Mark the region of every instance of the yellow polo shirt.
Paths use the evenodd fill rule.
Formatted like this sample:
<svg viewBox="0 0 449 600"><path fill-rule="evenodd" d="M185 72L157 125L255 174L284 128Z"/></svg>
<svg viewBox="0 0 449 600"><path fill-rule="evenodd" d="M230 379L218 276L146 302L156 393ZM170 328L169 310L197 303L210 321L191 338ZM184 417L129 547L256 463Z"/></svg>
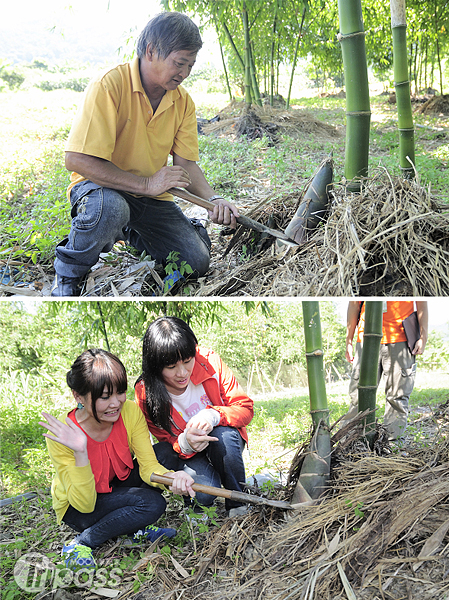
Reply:
<svg viewBox="0 0 449 600"><path fill-rule="evenodd" d="M139 69L139 59L137 58L130 63L119 65L91 82L86 90L84 100L73 123L66 147L66 151L81 153L101 158L111 162L121 169L139 176L149 177L166 165L169 154L173 152L187 160L198 161L199 157L195 105L186 90L180 86L175 90L167 90L154 115L151 104L142 86ZM69 198L72 187L86 178L76 173L72 173L68 193ZM166 192L156 197L161 200L173 200L172 195Z"/></svg>

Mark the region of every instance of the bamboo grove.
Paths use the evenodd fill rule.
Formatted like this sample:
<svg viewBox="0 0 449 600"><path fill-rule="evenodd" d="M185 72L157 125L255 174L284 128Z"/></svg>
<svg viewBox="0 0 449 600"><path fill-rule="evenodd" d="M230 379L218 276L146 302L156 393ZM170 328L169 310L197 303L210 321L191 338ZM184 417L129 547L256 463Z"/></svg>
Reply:
<svg viewBox="0 0 449 600"><path fill-rule="evenodd" d="M279 91L280 71L289 73L290 87L299 61L307 58L307 74L319 87L332 83L342 87L344 80L342 52L338 38L340 27L337 0L271 0L267 2L255 0L162 0L163 8L170 10L178 10L196 17L201 26L215 29L220 45L230 97L237 86L244 93L247 102L259 104L261 95L269 96L271 104ZM444 59L449 53L449 3L433 0L424 3L417 0L407 0L407 58L406 67L413 92L431 87L444 94ZM361 4L364 27L367 65L386 88L393 83L393 48L390 3L382 0L363 0Z"/></svg>

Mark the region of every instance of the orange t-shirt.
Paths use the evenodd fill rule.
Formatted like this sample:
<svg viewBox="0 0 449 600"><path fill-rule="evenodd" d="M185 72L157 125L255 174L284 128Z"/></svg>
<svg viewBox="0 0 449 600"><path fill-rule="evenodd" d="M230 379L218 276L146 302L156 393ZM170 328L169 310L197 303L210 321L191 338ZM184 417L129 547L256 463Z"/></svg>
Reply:
<svg viewBox="0 0 449 600"><path fill-rule="evenodd" d="M382 329L383 335L381 340L381 344L395 343L407 341L404 329L401 322L406 319L414 310L414 301L387 301L387 311L383 313L383 320ZM363 337L365 318L365 302L362 307L358 328L357 342L361 341Z"/></svg>

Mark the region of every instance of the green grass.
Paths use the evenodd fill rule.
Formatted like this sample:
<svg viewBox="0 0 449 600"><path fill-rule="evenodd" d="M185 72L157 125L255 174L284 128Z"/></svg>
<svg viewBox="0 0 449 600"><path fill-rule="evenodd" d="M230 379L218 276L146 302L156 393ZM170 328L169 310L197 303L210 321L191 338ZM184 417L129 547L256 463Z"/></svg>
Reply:
<svg viewBox="0 0 449 600"><path fill-rule="evenodd" d="M53 473L39 422L41 411L45 409L61 415L74 404L65 387L62 370L51 375L16 371L3 373L0 383L2 394L0 399L2 442L2 497L15 495L28 491L37 491L38 497L30 501L20 501L3 508L2 549L0 560L0 583L2 600L28 600L36 595L20 588L14 579L14 570L20 557L33 552L46 556L55 564L57 578L66 573L60 557L61 545L73 538L73 532L66 525L58 526L51 505L51 499L48 489ZM308 437L311 425L308 394L306 388L295 392L256 400L253 420L248 427L250 453L244 456L248 476L268 469L273 473L280 471L287 472L296 450ZM95 552L95 558L102 568L103 584L98 581L68 581L67 590L85 589L94 583L114 588L114 580L137 593L141 585L151 581L156 566L149 563L137 572L132 569L144 558L149 544L128 546L121 541L116 550L113 542L104 545ZM160 548L161 555L169 559L170 555L186 564L186 556L204 542L204 536L216 520L215 508L211 513L211 523L193 531L182 517L183 501L169 493L167 511L158 524L178 527L178 535ZM447 400L449 383L447 375L433 372L428 374L423 373L411 397L411 407L416 409L415 417L428 406L439 405ZM327 392L331 424L346 412L348 403L348 381L341 381L327 386ZM426 444L425 435L419 427L412 425L409 430L416 443ZM379 389L377 400L381 418L385 401L383 391ZM133 392L131 387L127 398L132 399ZM442 387L433 387L439 382Z"/></svg>
<svg viewBox="0 0 449 600"><path fill-rule="evenodd" d="M0 160L2 167L0 178L0 258L36 263L50 269L56 244L67 235L70 225L69 204L65 194L70 177L64 166L64 143L82 95L72 90L62 89L45 92L36 88L0 93ZM299 191L313 174L322 158L332 151L335 163L334 176L336 181L342 180L344 172L344 136L333 140L316 138L310 133L295 139L285 136L273 147L266 138L249 142L244 138L235 139L218 135L200 136L200 164L212 185L232 199L239 197L243 202L255 185L274 200ZM449 152L448 133L428 129L438 125L438 120L415 114L415 122L426 127L416 129L416 155L417 169L423 185L431 185L432 191L446 199L449 182ZM396 121L396 106L388 104L385 96L372 97L372 115L370 173L379 166L387 169L391 175L400 175L397 160L398 135ZM345 99L331 97L296 98L292 103L293 107L305 109L320 121L342 128L345 123ZM225 93L197 94L198 115L210 118L229 103ZM195 85L191 90L195 99Z"/></svg>

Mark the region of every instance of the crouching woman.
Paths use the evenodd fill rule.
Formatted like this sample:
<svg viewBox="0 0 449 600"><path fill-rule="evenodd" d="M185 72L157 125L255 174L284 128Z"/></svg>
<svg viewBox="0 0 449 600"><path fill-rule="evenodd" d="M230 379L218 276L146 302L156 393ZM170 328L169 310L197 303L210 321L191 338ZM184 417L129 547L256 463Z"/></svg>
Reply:
<svg viewBox="0 0 449 600"><path fill-rule="evenodd" d="M51 490L54 509L59 523L63 521L79 534L63 548L66 566L73 568L96 568L92 551L110 538L122 535L132 535L135 541L142 539L154 540L161 536L174 537L176 530L169 528L159 528L153 525L165 511L166 505L162 492L165 487L149 483L152 472L171 477L174 483L169 487L174 493L196 495L191 487L193 479L184 472L171 473L156 460L146 424L141 411L135 403L126 400L127 378L124 366L116 356L101 349L91 349L84 352L75 360L66 378L78 406L62 421L47 413L42 413L46 421L39 424L49 431L45 435L50 456L56 471Z"/></svg>
<svg viewBox="0 0 449 600"><path fill-rule="evenodd" d="M193 477L197 483L241 491L241 483L245 481L245 470L242 452L248 440L246 428L253 416L253 402L240 387L233 373L214 351L197 347L197 339L191 328L181 319L174 317L161 317L150 324L145 334L143 344L142 374L135 386L135 397L146 418L149 429L159 442L153 447L159 462L169 469L182 469ZM231 517L244 513L247 507L238 502L226 499L225 507ZM202 506L211 506L215 497L198 492L196 498L200 506L195 507L196 512L202 513Z"/></svg>

